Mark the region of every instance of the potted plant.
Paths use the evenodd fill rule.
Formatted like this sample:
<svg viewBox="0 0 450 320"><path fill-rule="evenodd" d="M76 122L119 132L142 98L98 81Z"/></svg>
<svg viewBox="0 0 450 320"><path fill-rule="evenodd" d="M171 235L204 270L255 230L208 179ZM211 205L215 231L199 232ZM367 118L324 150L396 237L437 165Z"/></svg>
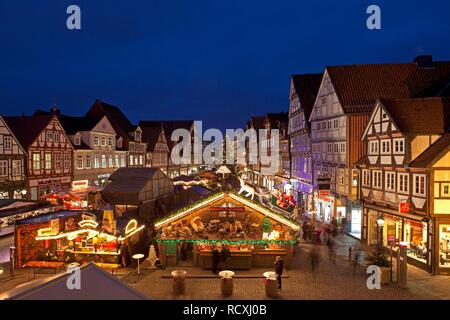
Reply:
<svg viewBox="0 0 450 320"><path fill-rule="evenodd" d="M380 279L381 284L386 284L390 282L390 271L391 263L389 259L389 255L386 253L386 249L380 244L377 244L374 251L365 259L368 260L370 265L375 265L379 267L381 272Z"/></svg>

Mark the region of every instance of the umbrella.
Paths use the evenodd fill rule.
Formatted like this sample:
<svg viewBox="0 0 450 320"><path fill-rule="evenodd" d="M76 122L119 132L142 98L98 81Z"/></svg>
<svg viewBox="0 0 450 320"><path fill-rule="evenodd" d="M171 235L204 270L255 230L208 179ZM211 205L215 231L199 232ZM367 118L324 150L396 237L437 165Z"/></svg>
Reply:
<svg viewBox="0 0 450 320"><path fill-rule="evenodd" d="M230 174L231 172L226 166L222 166L215 172L218 174L222 174L224 180L225 177L225 174Z"/></svg>

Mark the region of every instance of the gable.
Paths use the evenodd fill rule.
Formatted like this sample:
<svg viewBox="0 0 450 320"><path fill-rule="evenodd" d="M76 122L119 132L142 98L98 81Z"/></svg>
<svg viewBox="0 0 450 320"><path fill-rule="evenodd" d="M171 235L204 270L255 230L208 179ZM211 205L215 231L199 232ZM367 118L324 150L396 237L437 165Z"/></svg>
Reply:
<svg viewBox="0 0 450 320"><path fill-rule="evenodd" d="M103 116L103 117L92 130L93 132L104 133L109 134L116 135L116 133L114 129L106 116Z"/></svg>
<svg viewBox="0 0 450 320"><path fill-rule="evenodd" d="M450 166L450 151L448 150L441 158L434 163L433 167L437 168L442 167L440 168L445 167L449 168Z"/></svg>
<svg viewBox="0 0 450 320"><path fill-rule="evenodd" d="M18 154L23 155L27 153L25 151L15 136L1 116L0 117L0 154ZM4 147L5 147L4 143L4 137L6 136L10 136L11 138L11 149L6 150Z"/></svg>
<svg viewBox="0 0 450 320"><path fill-rule="evenodd" d="M337 95L333 84L328 74L327 70L325 70L313 107L309 120L310 121L327 117L340 115L344 114L344 113Z"/></svg>
<svg viewBox="0 0 450 320"><path fill-rule="evenodd" d="M377 101L369 119L369 121L363 134L361 140L365 140L368 136L373 135L385 135L394 132L399 131L398 127L391 116L384 107L380 101Z"/></svg>

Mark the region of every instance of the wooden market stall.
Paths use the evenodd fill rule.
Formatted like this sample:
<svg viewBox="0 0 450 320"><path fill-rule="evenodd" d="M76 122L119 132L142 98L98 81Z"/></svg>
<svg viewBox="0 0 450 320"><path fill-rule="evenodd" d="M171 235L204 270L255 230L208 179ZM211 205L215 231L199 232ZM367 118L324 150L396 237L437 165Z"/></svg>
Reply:
<svg viewBox="0 0 450 320"><path fill-rule="evenodd" d="M155 223L155 228L159 232L158 243L161 263L166 266L183 265L188 264L205 268L212 268L212 248L228 245L231 255L228 267L232 269L249 269L253 267L273 267L276 256L281 256L285 262L285 266L289 268L294 246L297 242L297 235L300 227L295 221L280 215L257 203L234 193L221 193L213 195L175 213Z"/></svg>
<svg viewBox="0 0 450 320"><path fill-rule="evenodd" d="M19 268L25 267L34 268L58 266L76 262L82 264L93 262L106 267L120 266L122 259L122 251L130 255L134 253L144 253L148 251L145 247L145 241L143 233L144 225L139 226L136 220L125 217L117 217L112 210L95 211L63 210L55 213L43 215L18 221L15 227L15 265ZM128 262L132 261L127 257Z"/></svg>

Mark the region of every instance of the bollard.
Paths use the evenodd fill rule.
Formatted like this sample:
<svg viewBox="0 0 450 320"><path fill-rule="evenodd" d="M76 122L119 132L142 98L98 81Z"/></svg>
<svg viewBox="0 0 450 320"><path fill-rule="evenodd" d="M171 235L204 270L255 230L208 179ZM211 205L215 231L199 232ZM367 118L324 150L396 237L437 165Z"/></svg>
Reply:
<svg viewBox="0 0 450 320"><path fill-rule="evenodd" d="M233 277L235 273L232 271L227 270L219 272L219 276L221 277L221 292L223 296L231 296L233 292Z"/></svg>
<svg viewBox="0 0 450 320"><path fill-rule="evenodd" d="M186 284L185 286L185 281L187 273L186 271L182 270L175 270L171 272L171 274L173 278L173 295L180 295L185 294Z"/></svg>
<svg viewBox="0 0 450 320"><path fill-rule="evenodd" d="M277 298L278 296L278 291L277 280L276 278L277 276L275 272L264 272L263 274L265 278L264 281L265 289L265 293L267 297L273 298Z"/></svg>

